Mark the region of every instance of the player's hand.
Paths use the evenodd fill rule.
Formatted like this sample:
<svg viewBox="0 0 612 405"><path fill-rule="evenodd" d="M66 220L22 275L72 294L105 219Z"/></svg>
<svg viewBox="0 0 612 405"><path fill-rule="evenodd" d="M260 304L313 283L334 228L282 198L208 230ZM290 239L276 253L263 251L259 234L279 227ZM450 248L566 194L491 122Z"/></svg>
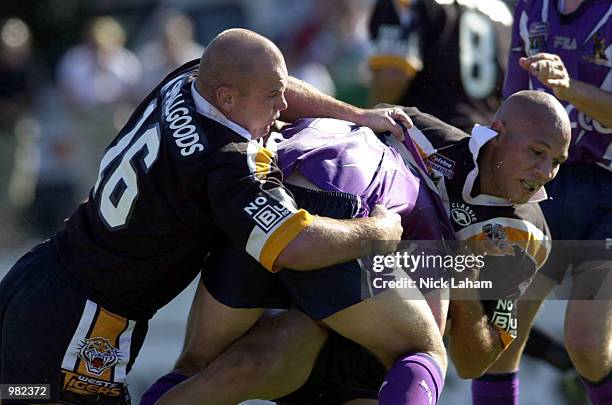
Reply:
<svg viewBox="0 0 612 405"><path fill-rule="evenodd" d="M537 77L539 81L552 90L559 99L565 100L570 87L570 78L562 60L558 55L547 53L539 53L527 58L520 58L519 63L521 67Z"/></svg>
<svg viewBox="0 0 612 405"><path fill-rule="evenodd" d="M374 207L370 213L370 217L375 217L378 221L379 230L381 233L381 240L384 246L380 246L384 252L382 253L390 253L395 251L400 242L403 231L401 223L401 216L394 212L390 211L380 204L374 206Z"/></svg>
<svg viewBox="0 0 612 405"><path fill-rule="evenodd" d="M371 128L375 132L388 132L392 133L394 137L401 141L404 140L404 128L412 128L413 124L411 120L405 112L399 107L387 107L383 108L364 109L360 115L360 122L356 122L357 124Z"/></svg>

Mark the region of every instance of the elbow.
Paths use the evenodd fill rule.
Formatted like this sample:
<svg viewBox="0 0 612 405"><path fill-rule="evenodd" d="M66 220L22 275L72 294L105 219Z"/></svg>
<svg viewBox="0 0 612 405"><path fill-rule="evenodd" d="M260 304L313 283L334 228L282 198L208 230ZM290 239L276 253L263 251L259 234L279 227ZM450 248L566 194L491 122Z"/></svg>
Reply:
<svg viewBox="0 0 612 405"><path fill-rule="evenodd" d="M280 253L274 263L274 268L277 269L285 268L296 269L300 264L300 257L299 253L296 249L292 247L292 244L288 244Z"/></svg>

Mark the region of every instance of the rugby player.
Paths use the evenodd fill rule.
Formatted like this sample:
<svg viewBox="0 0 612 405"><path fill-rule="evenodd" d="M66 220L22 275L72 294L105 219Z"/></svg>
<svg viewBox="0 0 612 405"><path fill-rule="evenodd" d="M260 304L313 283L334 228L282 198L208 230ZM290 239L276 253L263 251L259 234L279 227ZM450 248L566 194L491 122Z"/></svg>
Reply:
<svg viewBox="0 0 612 405"><path fill-rule="evenodd" d="M490 129L477 126L471 136L415 109L405 109L417 127L409 131L421 154L408 139L403 143L387 137L388 150L398 152L402 159L398 164L391 153L379 164L380 148L371 140L345 136L343 141L330 146L323 135L322 145L315 147L316 137L308 127L294 135L292 126L284 134L291 137L278 146L279 161L284 170L293 168L321 189L350 190L368 200L369 196L361 188L351 189L352 184L344 181L346 175L364 179L371 189L390 189L385 182L391 177L387 169L373 176L366 168L372 164L393 168L399 178L408 168L421 174L428 169L436 182L446 213L441 211L439 221L450 213L453 230L460 239L485 241L480 247L492 256L487 258L489 269L509 270L505 277L483 276L510 285L502 299L452 300L450 305L451 335L450 352L460 374L467 378L480 376L516 335L514 302L548 254L547 227L536 202L545 197L544 184L554 177L560 162L566 158L570 130L567 116L561 105L550 95L527 91L509 98L500 109ZM318 353L327 335L299 311L292 309L286 314L263 321L195 377L168 393L160 403L187 403L192 400L207 403L233 403L250 398L275 398L289 393L306 380L314 362L313 353ZM406 403L435 403L441 390L441 381L424 379L427 388L399 393L393 390L393 379L399 376L390 372L381 387L386 368L368 351L335 335L323 350L325 354L305 388L285 399L291 403L341 403L360 398L380 398L381 402ZM178 371L188 357L197 363L197 325L200 310L192 307L187 342ZM406 369L401 378L411 379L417 374L421 359L417 357L399 363ZM174 381L166 380L148 393L152 396L184 379L173 374ZM333 133L342 133L342 126L329 124L323 128ZM533 112L542 118L537 124L528 124ZM541 155L534 152L543 143L549 146ZM426 167L418 164L420 156L425 156ZM395 192L411 190L398 184ZM411 217L404 217L404 231ZM297 307L305 307L298 297ZM145 397L146 405L155 401ZM436 316L442 330L445 326ZM426 185L428 177L421 176Z"/></svg>
<svg viewBox="0 0 612 405"><path fill-rule="evenodd" d="M399 240L401 229L400 217L379 206L370 217L342 221L316 216L298 207L282 185L280 171L269 153L256 142L290 104L293 110L288 117L326 114L401 133L395 119L411 124L399 108L365 111L326 97L306 85L288 77L282 54L272 42L248 30L234 29L223 32L213 40L199 61L192 61L174 71L147 96L106 151L100 164L99 177L89 196L57 234L22 257L0 283L0 384L50 384L50 402L117 404L129 403L125 380L145 339L148 319L188 284L201 269L204 259L219 240L231 240L240 251L244 250L271 272L286 266L306 270L343 262L361 256L363 239ZM392 251L397 242L388 242L379 248Z"/></svg>
<svg viewBox="0 0 612 405"><path fill-rule="evenodd" d="M554 240L590 240L580 248L576 242L567 242L567 249L554 249L549 261L528 292L529 300L521 301L519 307L523 328L519 334L519 338L489 371L496 384L473 383L474 404L518 404L518 385L517 372L525 337L543 299L554 286L562 281L569 266L573 267L572 289L565 316L565 345L578 372L582 376L589 397L594 404L612 404L612 300L604 295L611 287L606 281L612 257L606 243L612 236L612 76L612 5L606 1L587 0L541 1L522 0L517 3L511 50L508 60L509 73L504 86L504 95L528 88L547 92L556 96L567 110L572 124L572 139L568 161L548 189L551 198L541 204ZM516 386L514 397L499 398L497 387L504 384Z"/></svg>
<svg viewBox="0 0 612 405"><path fill-rule="evenodd" d="M475 124L492 122L493 117L501 102L503 82L506 72L506 62L511 36L512 14L506 5L500 0L449 1L433 0L406 1L402 0L379 0L373 10L370 21L370 33L373 51L369 58L369 63L373 76L369 92L371 105L381 102L418 107L444 121L469 133ZM562 344L541 331L535 330L527 346L527 354L537 357L562 370L572 368L571 362ZM445 102L438 102L441 94Z"/></svg>

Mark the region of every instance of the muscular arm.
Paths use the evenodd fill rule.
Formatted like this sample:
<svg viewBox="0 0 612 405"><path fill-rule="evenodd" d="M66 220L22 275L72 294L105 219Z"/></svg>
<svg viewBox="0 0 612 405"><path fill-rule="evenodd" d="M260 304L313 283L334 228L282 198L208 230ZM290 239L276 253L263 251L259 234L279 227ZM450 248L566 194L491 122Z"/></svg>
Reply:
<svg viewBox="0 0 612 405"><path fill-rule="evenodd" d="M290 76L285 96L289 108L281 113L281 119L288 122L301 118L308 117L314 118L329 117L353 122L362 126L366 126L377 132L390 131L398 139L403 139L403 131L398 122L408 128L412 128L412 123L406 114L396 108L378 109L362 109L335 99L323 93L306 83Z"/></svg>
<svg viewBox="0 0 612 405"><path fill-rule="evenodd" d="M555 95L559 98L567 101L574 105L579 110L597 121L608 128L612 128L612 92L608 92L590 84L576 80L570 79L568 89L555 90Z"/></svg>
<svg viewBox="0 0 612 405"><path fill-rule="evenodd" d="M347 220L339 220L323 217L314 217L314 221L294 238L281 252L275 262L274 268L286 267L296 270L309 270L321 268L355 259L364 255L364 242L371 240L389 241L379 247L385 250L379 253L390 253L394 250L401 237L402 230L400 216L387 210L378 205L373 212L373 217Z"/></svg>

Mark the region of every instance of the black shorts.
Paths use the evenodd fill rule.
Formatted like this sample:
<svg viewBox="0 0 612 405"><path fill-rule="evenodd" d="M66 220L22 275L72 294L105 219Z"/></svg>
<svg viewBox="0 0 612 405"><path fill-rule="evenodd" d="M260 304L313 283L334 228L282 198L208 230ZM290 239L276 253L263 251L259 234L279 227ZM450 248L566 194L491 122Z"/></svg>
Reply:
<svg viewBox="0 0 612 405"><path fill-rule="evenodd" d="M220 302L233 308L287 308L294 303L304 312L314 319L320 320L362 301L362 271L357 261L345 263L314 271L295 271L283 268L277 275L267 271L241 249L234 247L222 246L212 253L205 264L202 279L209 292ZM299 206L314 214L339 219L346 219L355 217L359 211L359 198L348 193L313 190L287 185Z"/></svg>
<svg viewBox="0 0 612 405"><path fill-rule="evenodd" d="M0 384L50 384L50 402L64 401L68 403L117 405L130 403L125 379L143 343L147 329L147 320L136 321L114 314L89 299L63 269L56 252L54 242L50 240L42 243L23 256L0 282ZM20 402L3 399L4 403ZM46 402L38 399L30 402Z"/></svg>
<svg viewBox="0 0 612 405"><path fill-rule="evenodd" d="M555 179L545 186L550 198L540 204L550 229L553 242L551 252L546 264L540 271L557 282L561 283L569 268L580 271L580 264L590 261L612 261L612 172L592 164L567 164L562 167ZM594 289L599 285L599 281L594 281Z"/></svg>
<svg viewBox="0 0 612 405"><path fill-rule="evenodd" d="M329 338L320 353L312 372L307 381L301 388L276 402L281 405L338 405L356 399L377 399L379 389L386 374L385 367L373 354L363 347L335 333L331 333Z"/></svg>

